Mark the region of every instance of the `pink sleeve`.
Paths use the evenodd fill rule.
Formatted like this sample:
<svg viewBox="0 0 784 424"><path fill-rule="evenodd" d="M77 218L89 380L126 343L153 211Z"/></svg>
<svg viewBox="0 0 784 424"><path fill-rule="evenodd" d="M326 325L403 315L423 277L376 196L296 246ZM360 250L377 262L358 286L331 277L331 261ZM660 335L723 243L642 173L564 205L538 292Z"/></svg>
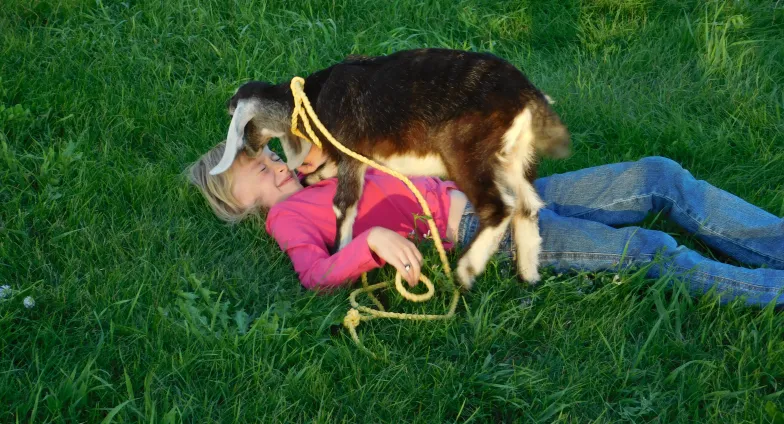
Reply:
<svg viewBox="0 0 784 424"><path fill-rule="evenodd" d="M267 230L276 240L281 249L289 256L303 286L308 289L315 289L332 288L353 282L364 273L384 265L384 261L372 252L368 246L367 239L370 229L356 236L345 248L333 255L329 255L328 247L316 228L303 217L296 214L286 213L278 213L268 218Z"/></svg>

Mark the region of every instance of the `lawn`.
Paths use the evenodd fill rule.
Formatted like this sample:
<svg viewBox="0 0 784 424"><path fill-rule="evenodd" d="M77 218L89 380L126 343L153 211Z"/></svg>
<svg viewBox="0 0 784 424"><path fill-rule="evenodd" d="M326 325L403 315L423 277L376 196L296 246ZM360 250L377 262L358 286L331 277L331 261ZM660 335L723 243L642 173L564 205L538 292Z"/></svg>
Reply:
<svg viewBox="0 0 784 424"><path fill-rule="evenodd" d="M721 305L715 296L692 296L678 280L646 280L633 271L555 275L544 269L542 283L534 288L521 284L496 260L460 304L451 321L417 323L379 320L361 325L358 335L377 360L357 348L345 330L334 331L346 313L348 289L326 297L302 290L288 259L264 232L262 218L231 226L219 222L182 175L186 166L225 136L230 121L224 105L238 85L253 78L280 82L327 66L349 54L385 54L401 49L430 46L489 51L510 60L556 100L555 108L573 133L574 155L567 160L542 162L541 176L658 154L675 160L695 175L777 215L784 215L784 3L775 1L577 0L550 2L530 0L304 1L3 0L0 10L0 285L10 285L12 296L0 301L0 422L506 422L784 422L784 314L735 302ZM397 309L440 313L450 298L446 291L424 306L411 306L392 293L388 294ZM425 248L430 275L439 271L438 258L432 248ZM390 268L371 274L373 282L393 278ZM681 241L701 249L699 241L679 235ZM643 224L676 231L660 220ZM31 309L22 304L28 295L36 301Z"/></svg>

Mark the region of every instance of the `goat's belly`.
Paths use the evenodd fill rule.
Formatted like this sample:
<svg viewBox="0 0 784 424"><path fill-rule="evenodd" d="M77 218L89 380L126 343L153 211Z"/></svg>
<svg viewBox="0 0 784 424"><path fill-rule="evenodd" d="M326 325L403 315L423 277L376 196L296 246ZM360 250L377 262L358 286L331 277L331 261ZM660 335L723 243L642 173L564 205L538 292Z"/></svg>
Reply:
<svg viewBox="0 0 784 424"><path fill-rule="evenodd" d="M447 177L447 172L443 162L439 155L433 155L424 156L406 155L398 155L387 157L376 157L375 160L400 173L407 176L436 176Z"/></svg>

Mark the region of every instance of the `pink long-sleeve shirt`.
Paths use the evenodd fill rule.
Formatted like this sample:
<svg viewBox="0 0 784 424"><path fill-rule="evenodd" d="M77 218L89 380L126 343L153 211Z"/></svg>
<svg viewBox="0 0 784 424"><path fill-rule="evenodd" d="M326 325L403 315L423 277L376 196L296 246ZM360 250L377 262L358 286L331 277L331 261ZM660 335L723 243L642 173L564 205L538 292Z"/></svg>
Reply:
<svg viewBox="0 0 784 424"><path fill-rule="evenodd" d="M425 219L414 219L424 214L414 195L402 181L374 169L368 169L353 229L354 239L343 249L330 257L328 247L334 244L336 236L336 219L332 204L338 182L334 177L305 188L272 207L268 212L265 229L275 239L282 250L288 254L303 286L309 289L333 288L345 284L353 283L363 273L384 265L384 261L372 252L367 243L368 231L373 227L378 226L390 229L404 236L408 236L414 231L419 238L429 233L429 228ZM430 177L416 177L411 180L427 201L446 249L450 249L452 244L445 240L450 206L449 191L456 188L454 183Z"/></svg>

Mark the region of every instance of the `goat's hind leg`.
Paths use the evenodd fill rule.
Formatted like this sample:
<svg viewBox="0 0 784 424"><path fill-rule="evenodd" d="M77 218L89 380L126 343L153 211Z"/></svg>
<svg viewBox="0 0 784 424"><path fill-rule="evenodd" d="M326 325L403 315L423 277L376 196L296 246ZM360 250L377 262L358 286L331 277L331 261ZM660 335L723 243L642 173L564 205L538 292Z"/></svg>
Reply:
<svg viewBox="0 0 784 424"><path fill-rule="evenodd" d="M534 146L535 132L533 124L533 112L526 108L515 118L512 125L503 136L504 141L503 178L504 184L514 195L513 233L516 250L518 274L524 280L530 283L537 283L540 278L538 271L539 257L541 249L541 238L539 232L538 219L539 211L544 205L532 183L536 177L536 169L537 163Z"/></svg>
<svg viewBox="0 0 784 424"><path fill-rule="evenodd" d="M353 238L353 227L357 214L358 203L361 196L364 185L364 177L367 165L347 158L339 163L337 176L338 180L337 190L333 200L333 207L336 217L336 234L335 245L332 253L339 251L346 247Z"/></svg>
<svg viewBox="0 0 784 424"><path fill-rule="evenodd" d="M529 168L522 172L516 169L511 173L507 175L507 183L515 194L515 209L512 220L514 242L516 249L516 258L518 275L524 280L530 283L535 283L539 281L540 277L538 272L539 258L542 240L539 231L538 217L539 211L544 205L531 181L534 179L535 169L533 164L528 164Z"/></svg>
<svg viewBox="0 0 784 424"><path fill-rule="evenodd" d="M538 208L533 210L526 208L521 208L516 210L513 219L513 232L516 249L517 263L517 268L519 276L524 280L532 284L536 283L541 279L538 272L539 260L539 256L541 249L541 237L539 232L538 217Z"/></svg>

